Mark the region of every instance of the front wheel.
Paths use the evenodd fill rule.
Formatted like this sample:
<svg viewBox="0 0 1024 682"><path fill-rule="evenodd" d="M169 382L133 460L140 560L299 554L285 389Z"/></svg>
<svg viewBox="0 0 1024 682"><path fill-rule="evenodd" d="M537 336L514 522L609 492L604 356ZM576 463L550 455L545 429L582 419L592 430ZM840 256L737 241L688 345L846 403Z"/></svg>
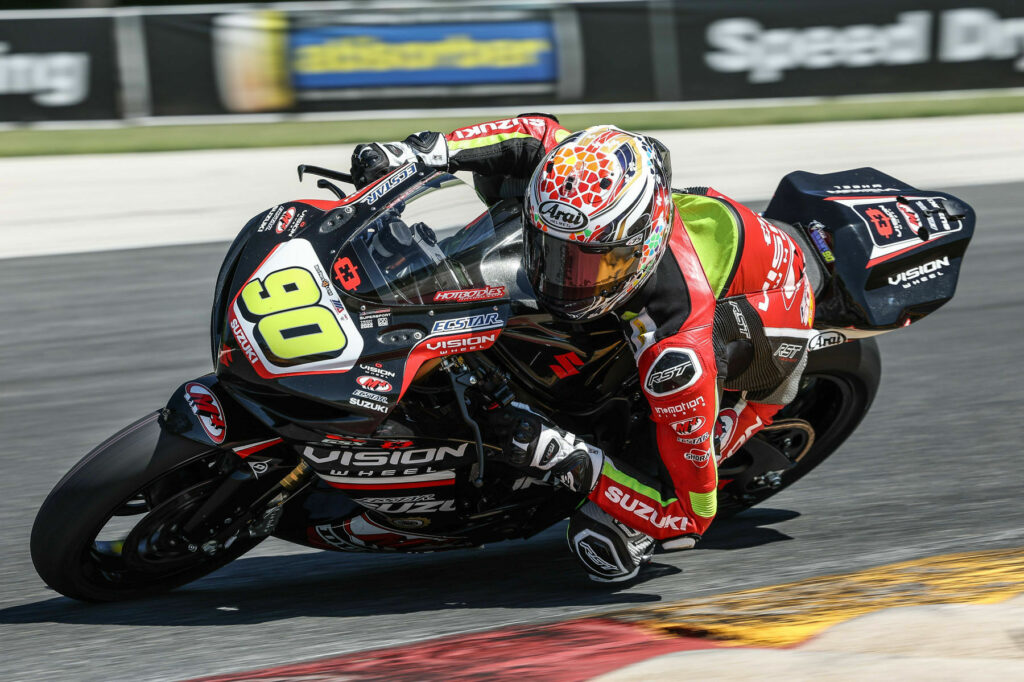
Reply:
<svg viewBox="0 0 1024 682"><path fill-rule="evenodd" d="M180 528L230 473L226 458L234 455L164 432L155 413L127 427L93 450L60 480L38 511L31 535L31 556L38 574L52 588L69 597L87 601L110 601L134 598L170 590L216 570L257 545L262 539L242 535L208 553L200 543L184 540Z"/></svg>

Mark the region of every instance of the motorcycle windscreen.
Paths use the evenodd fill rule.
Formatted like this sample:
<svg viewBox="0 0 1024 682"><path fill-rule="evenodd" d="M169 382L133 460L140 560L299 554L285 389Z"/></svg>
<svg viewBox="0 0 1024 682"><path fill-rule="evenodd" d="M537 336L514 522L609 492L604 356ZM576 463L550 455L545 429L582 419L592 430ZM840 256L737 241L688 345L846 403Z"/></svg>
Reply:
<svg viewBox="0 0 1024 682"><path fill-rule="evenodd" d="M389 206L363 227L344 244L332 266L335 281L351 296L374 304L430 304L436 292L485 285L479 268L480 250L494 240L494 224L487 207L471 187L449 174L437 174Z"/></svg>

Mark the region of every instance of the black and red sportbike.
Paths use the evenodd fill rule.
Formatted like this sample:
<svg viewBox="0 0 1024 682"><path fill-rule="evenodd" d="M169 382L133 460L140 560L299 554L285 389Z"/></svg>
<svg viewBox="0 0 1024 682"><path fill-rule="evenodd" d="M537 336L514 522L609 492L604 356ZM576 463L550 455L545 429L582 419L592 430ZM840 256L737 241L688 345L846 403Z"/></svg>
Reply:
<svg viewBox="0 0 1024 682"><path fill-rule="evenodd" d="M630 453L629 464L656 473L648 405L639 388L634 359L617 321L609 317L582 325L556 321L538 307L521 266L521 209L518 200L485 204L472 187L453 175L410 164L347 197L333 181L349 182L347 174L301 165L336 197L279 204L250 220L230 246L216 282L211 329L214 372L181 384L163 407L128 426L94 449L61 479L40 508L31 534L31 554L44 582L66 596L96 602L154 594L188 583L237 558L269 536L317 548L364 552L416 552L468 547L535 534L566 518L580 502L578 495L526 475L504 462L493 415L514 401L528 404L607 452ZM872 403L881 376L878 349L871 335L908 325L953 297L961 261L975 225L971 207L947 193L915 189L872 168L824 175L794 172L784 178L764 215L801 244L817 297L816 333L808 338L809 360L798 395L763 432L719 467L721 516L743 510L786 488L831 455L855 429Z"/></svg>

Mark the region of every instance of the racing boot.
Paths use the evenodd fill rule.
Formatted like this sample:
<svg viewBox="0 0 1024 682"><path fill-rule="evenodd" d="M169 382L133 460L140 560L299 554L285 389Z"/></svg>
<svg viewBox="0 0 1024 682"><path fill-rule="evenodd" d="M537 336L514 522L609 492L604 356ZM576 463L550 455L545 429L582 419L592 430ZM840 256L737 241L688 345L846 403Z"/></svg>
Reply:
<svg viewBox="0 0 1024 682"><path fill-rule="evenodd" d="M604 583L628 581L636 577L642 565L650 562L655 546L655 540L642 532L632 529L614 519L595 503L588 500L570 518L567 533L567 540L571 550L587 572L591 580Z"/></svg>

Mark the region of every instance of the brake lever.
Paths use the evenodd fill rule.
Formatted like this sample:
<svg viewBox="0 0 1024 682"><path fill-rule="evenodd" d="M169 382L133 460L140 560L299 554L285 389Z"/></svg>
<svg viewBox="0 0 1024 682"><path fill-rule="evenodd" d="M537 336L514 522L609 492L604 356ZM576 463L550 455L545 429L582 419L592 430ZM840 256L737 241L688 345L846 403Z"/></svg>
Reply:
<svg viewBox="0 0 1024 682"><path fill-rule="evenodd" d="M301 183L304 173L308 173L351 184L355 184L350 174L332 170L313 165L305 164L300 164L297 168L298 176Z"/></svg>

